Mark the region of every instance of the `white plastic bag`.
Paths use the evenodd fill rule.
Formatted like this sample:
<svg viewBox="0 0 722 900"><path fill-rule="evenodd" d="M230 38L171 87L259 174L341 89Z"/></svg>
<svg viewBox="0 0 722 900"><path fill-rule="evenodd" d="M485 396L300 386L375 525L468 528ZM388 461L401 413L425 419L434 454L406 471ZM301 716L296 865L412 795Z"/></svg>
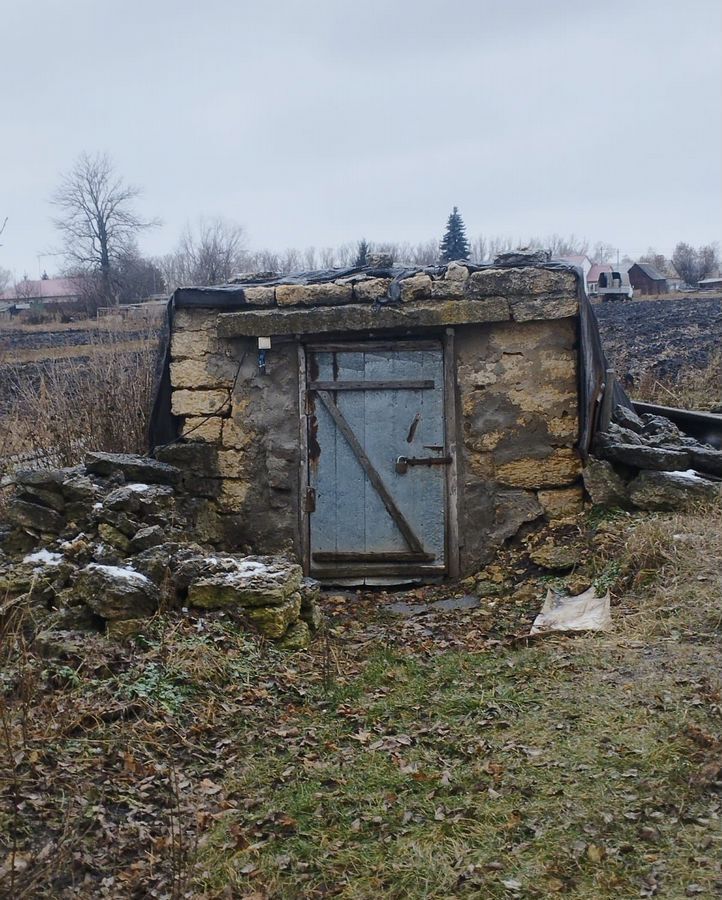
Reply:
<svg viewBox="0 0 722 900"><path fill-rule="evenodd" d="M608 591L602 598L597 595L595 589L592 587L580 595L569 597L554 593L549 588L544 604L531 629L530 635L553 631L609 631L612 625L610 607L610 595Z"/></svg>

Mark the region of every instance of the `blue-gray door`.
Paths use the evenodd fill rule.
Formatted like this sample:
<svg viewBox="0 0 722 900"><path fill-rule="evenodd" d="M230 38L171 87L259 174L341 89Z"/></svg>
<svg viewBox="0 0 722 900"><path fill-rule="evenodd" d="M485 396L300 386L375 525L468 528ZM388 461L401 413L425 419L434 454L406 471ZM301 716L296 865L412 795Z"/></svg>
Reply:
<svg viewBox="0 0 722 900"><path fill-rule="evenodd" d="M446 468L450 461L445 448L443 359L442 345L433 341L328 346L311 348L307 354L308 440L308 473L311 498L309 521L310 571L318 577L354 579L432 574L445 572Z"/></svg>

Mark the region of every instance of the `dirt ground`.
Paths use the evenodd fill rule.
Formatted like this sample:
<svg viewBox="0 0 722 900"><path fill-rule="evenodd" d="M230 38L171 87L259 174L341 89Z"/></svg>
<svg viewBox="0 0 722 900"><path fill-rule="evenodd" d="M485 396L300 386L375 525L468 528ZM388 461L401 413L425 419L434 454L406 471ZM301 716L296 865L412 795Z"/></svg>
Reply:
<svg viewBox="0 0 722 900"><path fill-rule="evenodd" d="M104 636L47 635L31 611L4 610L0 773L0 895L9 897L408 898L567 896L577 898L719 896L722 889L720 811L722 716L720 685L722 510L680 516L588 518L555 534L568 554L566 571L546 574L529 563L542 538L531 537L464 584L396 592L327 592L322 600L327 620L308 652L282 653L238 628L233 616L174 612L157 617L144 636L128 644L110 644ZM613 632L528 638L528 630L547 588L578 590L590 582L613 593Z"/></svg>

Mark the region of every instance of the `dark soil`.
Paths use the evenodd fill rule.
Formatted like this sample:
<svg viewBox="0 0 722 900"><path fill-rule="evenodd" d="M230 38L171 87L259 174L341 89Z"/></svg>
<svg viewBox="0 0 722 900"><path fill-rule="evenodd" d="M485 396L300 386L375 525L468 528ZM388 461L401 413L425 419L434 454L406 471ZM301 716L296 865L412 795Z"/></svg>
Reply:
<svg viewBox="0 0 722 900"><path fill-rule="evenodd" d="M687 369L705 369L722 345L722 298L712 297L703 299L699 298L598 303L594 307L607 356L621 378L630 374L636 381L644 372L652 372L658 379L675 380L681 371Z"/></svg>

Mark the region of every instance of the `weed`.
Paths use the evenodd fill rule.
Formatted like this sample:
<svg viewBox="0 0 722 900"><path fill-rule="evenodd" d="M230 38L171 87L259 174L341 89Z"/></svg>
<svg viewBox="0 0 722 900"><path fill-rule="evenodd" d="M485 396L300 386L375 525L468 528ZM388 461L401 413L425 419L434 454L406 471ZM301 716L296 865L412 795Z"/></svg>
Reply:
<svg viewBox="0 0 722 900"><path fill-rule="evenodd" d="M125 676L118 679L118 686L120 694L130 699L138 699L144 701L152 706L157 706L169 713L176 715L180 714L189 698L192 689L182 684L161 664L150 662L139 673L133 672L127 681Z"/></svg>

